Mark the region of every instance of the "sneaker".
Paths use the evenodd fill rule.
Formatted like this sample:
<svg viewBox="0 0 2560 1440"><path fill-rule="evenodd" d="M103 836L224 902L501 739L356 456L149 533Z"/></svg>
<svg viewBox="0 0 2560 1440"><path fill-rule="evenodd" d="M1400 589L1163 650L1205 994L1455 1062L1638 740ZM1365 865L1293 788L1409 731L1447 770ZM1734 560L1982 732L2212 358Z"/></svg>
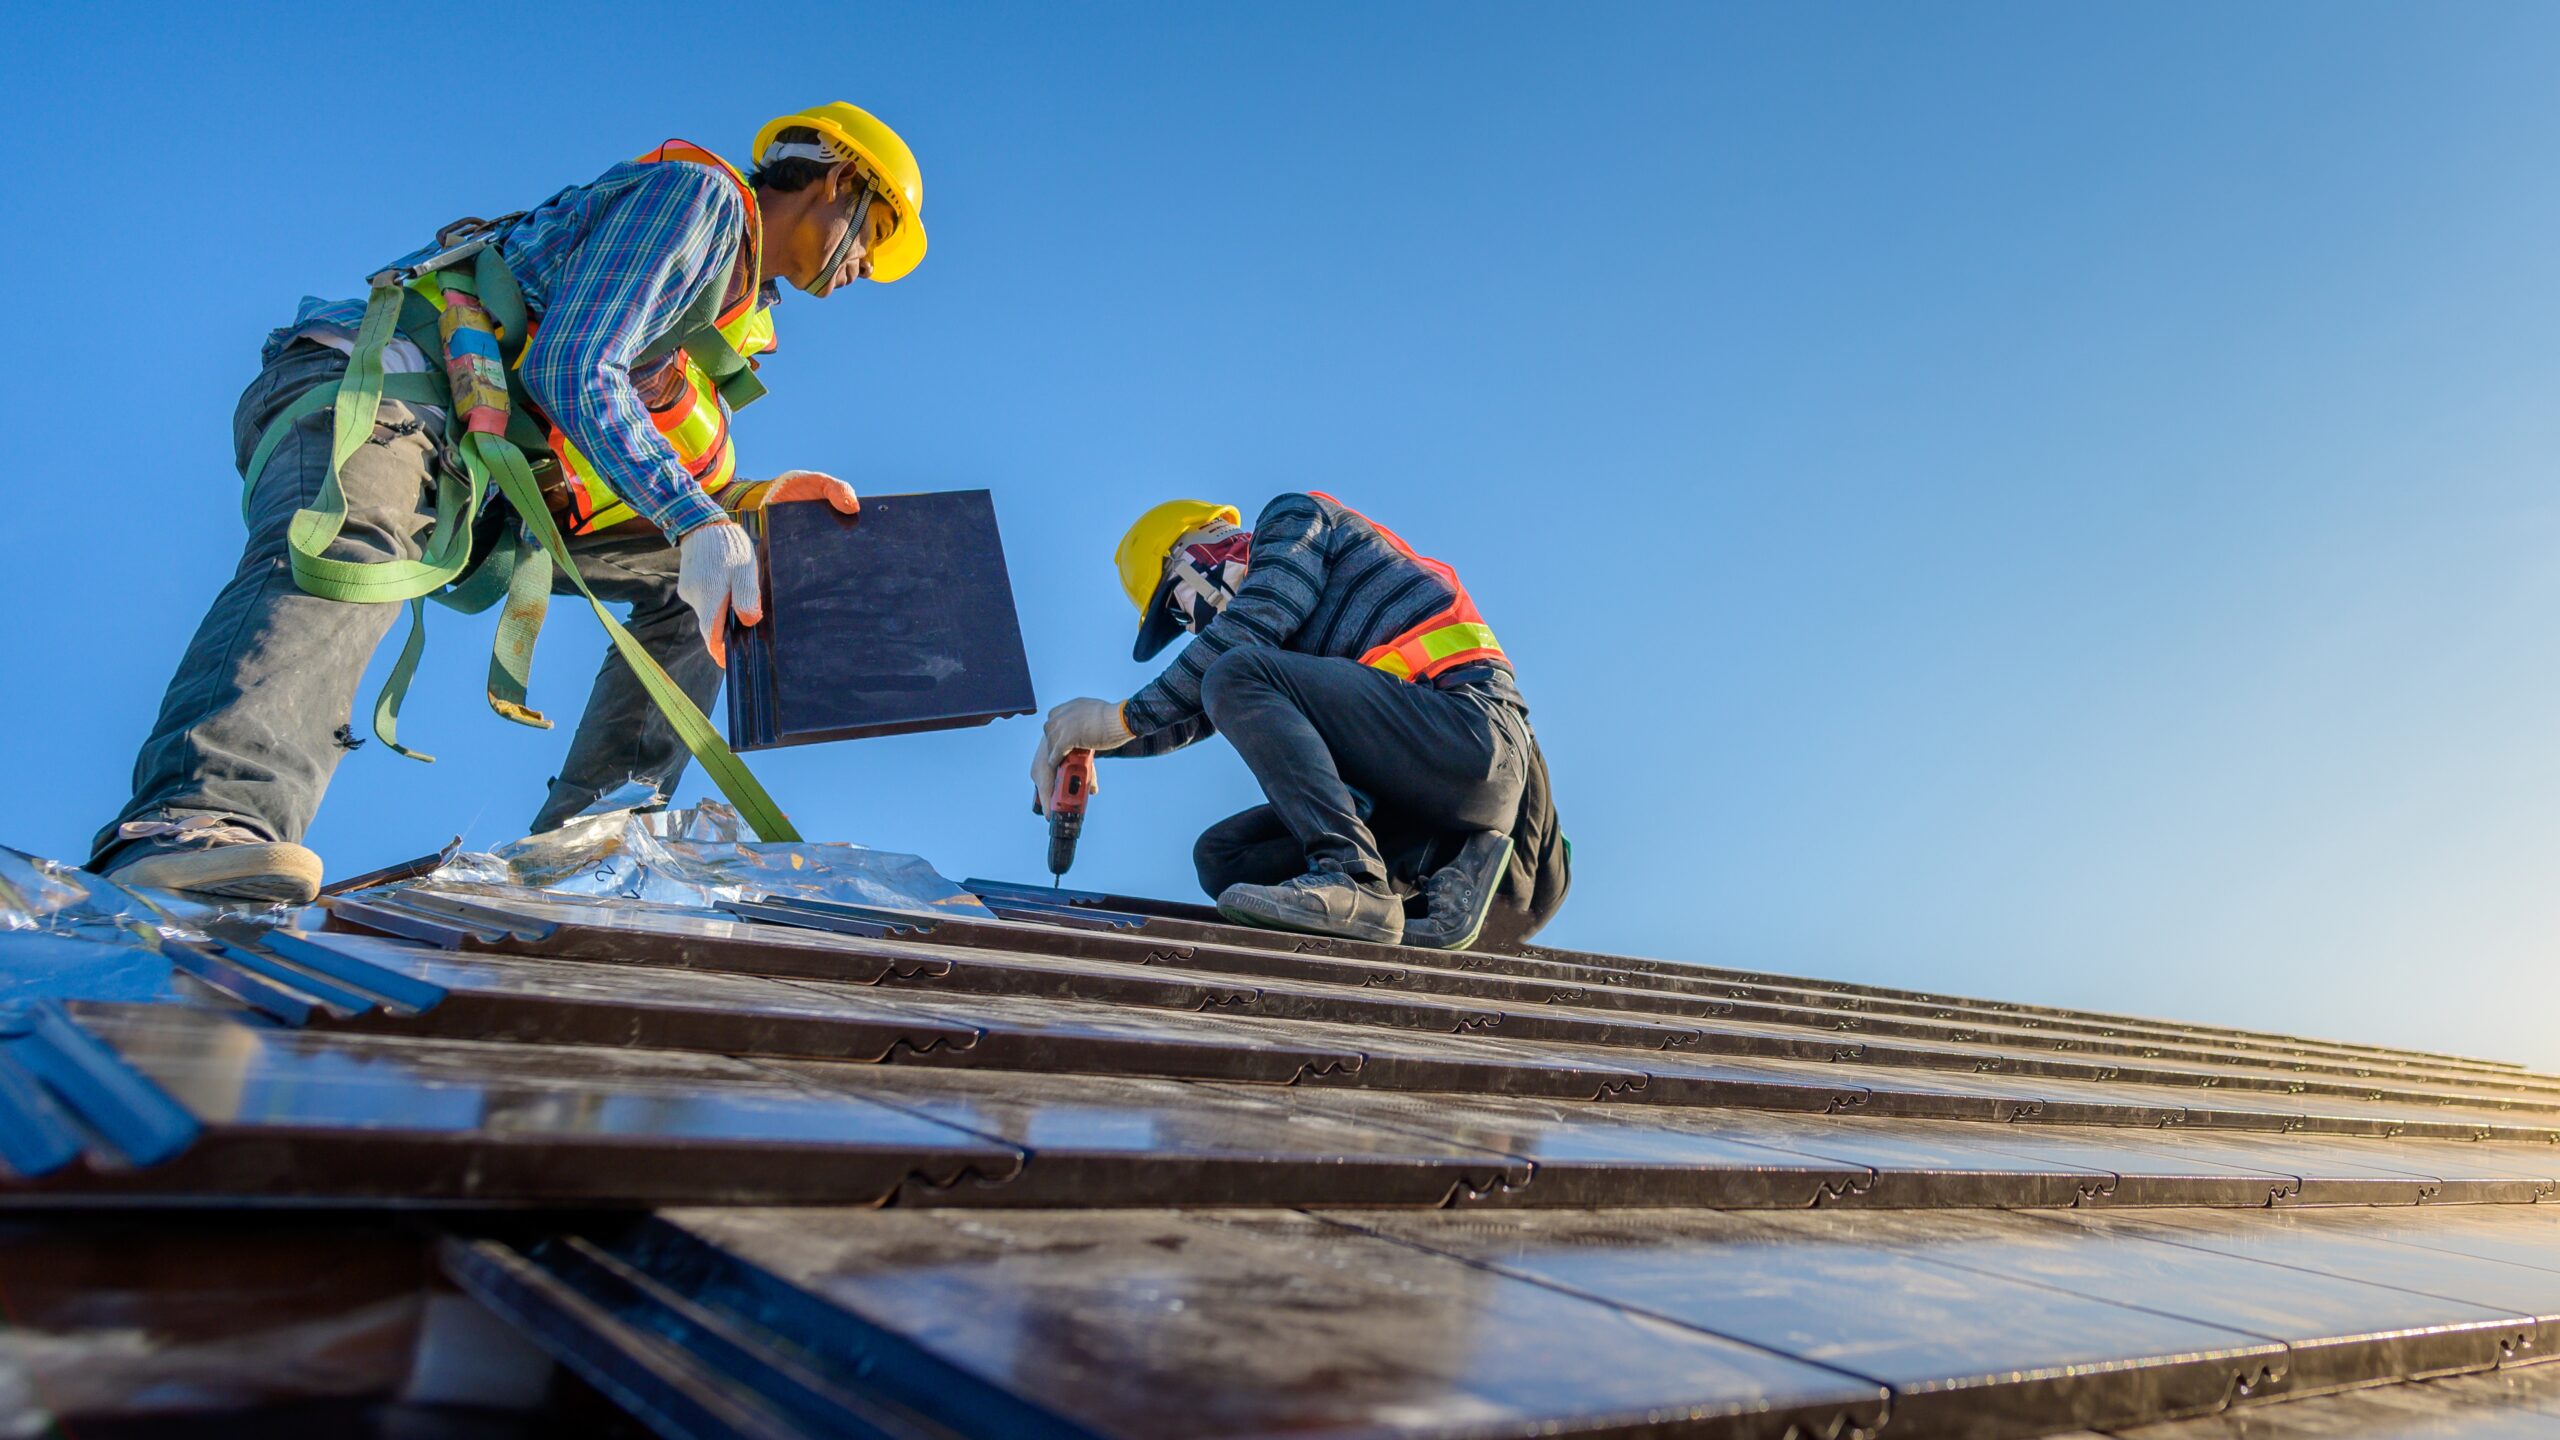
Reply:
<svg viewBox="0 0 2560 1440"><path fill-rule="evenodd" d="M321 858L298 843L268 841L246 828L201 815L177 822L130 822L119 829L119 839L152 841L153 847L112 866L104 877L123 886L175 890L269 903L308 904L317 897L323 874Z"/></svg>
<svg viewBox="0 0 2560 1440"><path fill-rule="evenodd" d="M1453 861L1427 877L1420 887L1428 907L1426 916L1406 922L1403 944L1445 950L1464 950L1474 945L1481 934L1513 849L1509 836L1485 830L1470 837Z"/></svg>
<svg viewBox="0 0 2560 1440"><path fill-rule="evenodd" d="M1232 884L1217 897L1220 914L1240 924L1387 944L1400 943L1404 929L1402 901L1382 888L1371 888L1338 871L1317 870L1276 885Z"/></svg>

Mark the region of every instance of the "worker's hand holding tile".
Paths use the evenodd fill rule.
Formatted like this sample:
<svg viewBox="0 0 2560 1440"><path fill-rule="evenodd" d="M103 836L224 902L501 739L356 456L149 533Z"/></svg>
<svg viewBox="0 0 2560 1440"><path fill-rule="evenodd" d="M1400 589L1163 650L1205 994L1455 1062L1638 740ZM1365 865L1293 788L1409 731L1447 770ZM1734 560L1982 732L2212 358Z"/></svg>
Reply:
<svg viewBox="0 0 2560 1440"><path fill-rule="evenodd" d="M841 514L859 514L860 502L852 486L836 477L817 471L794 470L784 472L769 481L761 502L767 505L806 500L824 500Z"/></svg>
<svg viewBox="0 0 2560 1440"><path fill-rule="evenodd" d="M742 624L753 625L762 618L762 606L752 539L740 524L724 520L698 526L680 540L678 595L695 610L706 645L716 662L725 667L725 619L733 610Z"/></svg>

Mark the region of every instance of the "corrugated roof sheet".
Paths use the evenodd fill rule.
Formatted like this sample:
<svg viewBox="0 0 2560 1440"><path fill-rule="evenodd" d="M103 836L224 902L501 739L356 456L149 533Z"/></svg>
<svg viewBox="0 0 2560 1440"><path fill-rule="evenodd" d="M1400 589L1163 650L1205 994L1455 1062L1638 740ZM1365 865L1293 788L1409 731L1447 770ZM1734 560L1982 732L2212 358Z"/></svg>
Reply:
<svg viewBox="0 0 2560 1440"><path fill-rule="evenodd" d="M0 1197L30 1218L15 1242L78 1240L108 1207L149 1206L155 1230L270 1254L257 1214L323 1208L343 1243L436 1244L443 1271L646 1427L668 1435L2021 1436L2099 1430L2145 1437L2560 1433L2560 1400L2534 1364L2560 1350L2560 1078L2462 1057L1550 949L1452 955L1234 929L1198 907L969 881L987 913L922 915L778 896L702 911L427 880L334 897L321 923L0 935L15 964L94 977L0 1024ZM2275 1404L2389 1382L2375 1395Z"/></svg>

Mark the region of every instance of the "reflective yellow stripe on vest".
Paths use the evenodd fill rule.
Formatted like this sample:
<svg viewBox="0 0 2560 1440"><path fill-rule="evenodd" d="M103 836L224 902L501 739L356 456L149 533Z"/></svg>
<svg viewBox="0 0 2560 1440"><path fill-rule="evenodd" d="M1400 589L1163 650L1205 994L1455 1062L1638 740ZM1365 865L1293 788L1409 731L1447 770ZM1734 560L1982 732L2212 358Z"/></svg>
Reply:
<svg viewBox="0 0 2560 1440"><path fill-rule="evenodd" d="M1490 627L1480 622L1461 622L1443 625L1417 635L1409 635L1366 656L1364 662L1399 679L1412 679L1417 672L1429 674L1452 666L1447 663L1460 657L1485 658L1502 655L1501 648Z"/></svg>
<svg viewBox="0 0 2560 1440"><path fill-rule="evenodd" d="M735 449L726 409L716 386L691 355L682 355L684 386L676 401L650 417L681 463L706 493L717 493L735 477ZM589 533L633 520L637 513L598 476L594 468L567 438L555 431L551 443L564 479L573 490L568 528L571 534ZM718 330L741 355L752 356L771 350L775 336L770 310L757 305Z"/></svg>

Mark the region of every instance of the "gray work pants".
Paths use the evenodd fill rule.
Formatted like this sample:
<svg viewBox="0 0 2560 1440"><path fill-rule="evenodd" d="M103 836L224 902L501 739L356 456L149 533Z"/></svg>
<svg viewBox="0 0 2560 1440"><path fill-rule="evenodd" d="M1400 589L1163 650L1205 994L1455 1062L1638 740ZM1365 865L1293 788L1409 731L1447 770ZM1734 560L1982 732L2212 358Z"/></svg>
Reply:
<svg viewBox="0 0 2560 1440"><path fill-rule="evenodd" d="M1222 654L1203 676L1202 708L1254 774L1269 802L1212 827L1194 850L1203 885L1214 895L1228 883L1273 883L1309 869L1330 869L1379 885L1397 877L1380 840L1401 854L1481 830L1510 831L1517 818L1533 739L1524 710L1507 699L1459 682L1446 689L1404 681L1350 659L1322 657L1260 646L1243 646Z"/></svg>
<svg viewBox="0 0 2560 1440"><path fill-rule="evenodd" d="M135 767L132 800L94 841L91 869L127 858L116 834L124 822L214 816L275 840L301 841L341 756L359 743L349 721L356 689L371 654L405 608L397 603L360 604L323 599L300 591L291 573L287 534L292 516L314 501L328 472L333 418L325 411L302 420L276 448L252 497L242 558L188 645ZM349 513L329 556L358 562L419 558L432 525L436 484L447 463L441 423L387 400L370 442L349 459L339 477ZM564 764L531 828L549 829L635 776L671 791L689 757L620 655L609 649ZM691 610L676 596L677 552L646 528L636 536L573 538L570 554L600 599L631 605L627 628L700 706L715 699L722 674L703 644ZM347 357L307 340L289 345L247 386L235 414L235 463L242 470L271 418L311 386L341 377ZM554 591L575 593L564 574Z"/></svg>

